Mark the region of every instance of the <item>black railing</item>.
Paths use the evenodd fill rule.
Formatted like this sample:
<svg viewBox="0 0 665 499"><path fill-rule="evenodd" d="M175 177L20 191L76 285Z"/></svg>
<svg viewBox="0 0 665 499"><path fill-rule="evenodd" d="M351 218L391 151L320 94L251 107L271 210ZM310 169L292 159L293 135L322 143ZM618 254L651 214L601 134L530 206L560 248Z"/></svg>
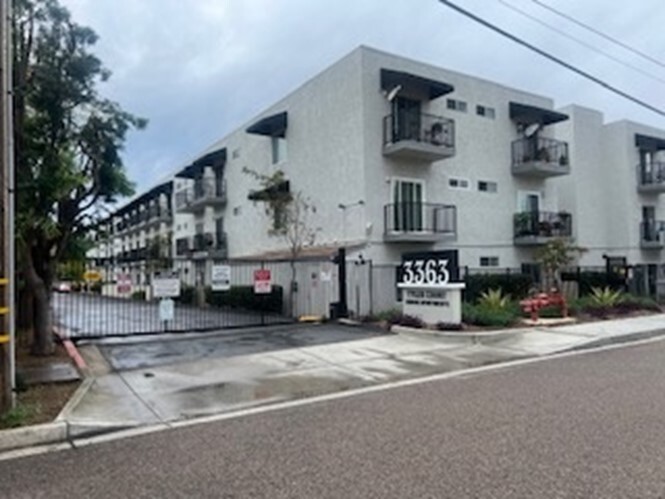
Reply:
<svg viewBox="0 0 665 499"><path fill-rule="evenodd" d="M533 136L516 140L512 142L512 156L513 166L520 166L527 163L538 162L544 162L550 165L559 165L563 170L567 170L569 166L569 157L568 144L562 141L538 136Z"/></svg>
<svg viewBox="0 0 665 499"><path fill-rule="evenodd" d="M176 240L176 255L181 256L185 255L189 252L190 248L190 242L189 238L180 238Z"/></svg>
<svg viewBox="0 0 665 499"><path fill-rule="evenodd" d="M207 198L216 198L225 196L226 192L226 184L222 179L216 178L215 179L209 178L205 178L196 180L193 187L193 199L195 200Z"/></svg>
<svg viewBox="0 0 665 499"><path fill-rule="evenodd" d="M383 124L383 133L384 145L396 143L402 141L413 141L426 143L437 146L453 148L455 144L455 140L454 121L443 117L417 112L409 112L405 111L391 114L384 117Z"/></svg>
<svg viewBox="0 0 665 499"><path fill-rule="evenodd" d="M640 227L641 241L645 243L649 243L656 244L663 242L662 234L665 229L665 222L657 220L645 220L641 222Z"/></svg>
<svg viewBox="0 0 665 499"><path fill-rule="evenodd" d="M564 212L533 212L529 211L514 214L514 238L531 237L539 237L566 238L572 236L572 214Z"/></svg>
<svg viewBox="0 0 665 499"><path fill-rule="evenodd" d="M226 249L227 247L227 236L226 232L217 232L215 235L215 248L218 249Z"/></svg>
<svg viewBox="0 0 665 499"><path fill-rule="evenodd" d="M386 233L417 233L456 234L456 207L451 205L424 203L411 203L404 202L385 205L384 210L384 225Z"/></svg>
<svg viewBox="0 0 665 499"><path fill-rule="evenodd" d="M646 186L647 185L658 185L665 184L665 162L653 162L649 163L644 163L637 166L638 174L640 185Z"/></svg>
<svg viewBox="0 0 665 499"><path fill-rule="evenodd" d="M214 244L214 237L212 233L200 233L194 235L193 241L193 245L192 247L193 251L204 251L210 249Z"/></svg>

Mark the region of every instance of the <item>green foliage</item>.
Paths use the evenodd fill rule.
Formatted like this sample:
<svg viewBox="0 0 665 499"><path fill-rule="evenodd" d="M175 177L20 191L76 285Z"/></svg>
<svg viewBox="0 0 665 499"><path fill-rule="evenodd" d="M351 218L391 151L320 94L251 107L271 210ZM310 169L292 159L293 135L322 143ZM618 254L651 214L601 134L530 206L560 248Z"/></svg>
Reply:
<svg viewBox="0 0 665 499"><path fill-rule="evenodd" d="M145 301L146 299L146 294L145 290L137 290L133 292L132 291L131 298L132 300L141 301Z"/></svg>
<svg viewBox="0 0 665 499"><path fill-rule="evenodd" d="M146 122L122 110L119 105L100 96L96 87L111 76L91 50L97 40L96 34L89 28L75 24L67 10L56 0L16 0L12 9L14 88L13 94L17 206L16 235L19 262L30 290L50 289L56 274L57 263L66 257L80 257L86 234L95 225L89 211L99 202L112 203L117 197L133 194L133 186L127 177L120 154L130 128L144 128ZM35 341L33 351L44 354L53 352L48 302L43 293L32 292L35 299Z"/></svg>
<svg viewBox="0 0 665 499"><path fill-rule="evenodd" d="M510 302L510 295L503 295L502 290L499 288L496 289L490 289L482 293L478 301L478 305L484 308L491 310L503 310L507 307Z"/></svg>
<svg viewBox="0 0 665 499"><path fill-rule="evenodd" d="M34 408L20 404L15 407L0 415L0 429L16 428L25 425L27 421L34 413Z"/></svg>
<svg viewBox="0 0 665 499"><path fill-rule="evenodd" d="M537 252L537 260L541 265L547 277L551 282L546 282L546 287L554 286L559 287L561 269L569 265L582 253L587 249L576 246L565 240L557 238L549 242Z"/></svg>
<svg viewBox="0 0 665 499"><path fill-rule="evenodd" d="M604 288L593 288L590 297L590 302L593 306L610 308L615 306L621 302L622 298L622 291L614 290L608 287Z"/></svg>
<svg viewBox="0 0 665 499"><path fill-rule="evenodd" d="M205 291L207 304L217 307L228 307L259 311L278 313L283 313L283 288L273 284L271 294L255 294L253 286L247 286L232 286L230 290L226 291L214 291L208 286Z"/></svg>
<svg viewBox="0 0 665 499"><path fill-rule="evenodd" d="M518 320L519 316L518 310L513 306L508 306L503 309L492 309L479 305L475 305L468 303L463 303L463 323L486 327L508 327L513 325Z"/></svg>
<svg viewBox="0 0 665 499"><path fill-rule="evenodd" d="M586 296L592 293L592 288L600 288L609 287L615 290L623 290L625 287L625 280L623 276L613 273L589 271L579 272L565 272L560 275L564 281L576 281L578 284L578 290L579 296Z"/></svg>
<svg viewBox="0 0 665 499"><path fill-rule="evenodd" d="M533 282L530 275L514 273L516 274L489 274L467 275L465 279L466 288L463 293L465 302L474 303L481 297L482 293L486 292L491 289L500 289L506 294L516 299L520 299L528 295L529 291L533 286Z"/></svg>
<svg viewBox="0 0 665 499"><path fill-rule="evenodd" d="M181 289L180 296L175 300L182 304L191 305L195 303L196 290L195 287L186 285L187 284L181 284Z"/></svg>

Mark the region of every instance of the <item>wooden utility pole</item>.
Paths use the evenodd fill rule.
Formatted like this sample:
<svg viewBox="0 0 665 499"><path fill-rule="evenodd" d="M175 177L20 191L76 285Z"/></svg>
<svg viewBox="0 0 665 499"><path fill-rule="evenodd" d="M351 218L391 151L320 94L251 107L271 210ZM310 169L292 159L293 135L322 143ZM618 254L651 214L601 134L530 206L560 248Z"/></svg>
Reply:
<svg viewBox="0 0 665 499"><path fill-rule="evenodd" d="M13 397L15 385L15 370L14 291L14 182L12 80L12 52L10 26L11 0L0 0L0 45L1 49L0 66L0 162L1 169L0 182L0 235L2 239L0 246L0 412L4 412L13 406Z"/></svg>

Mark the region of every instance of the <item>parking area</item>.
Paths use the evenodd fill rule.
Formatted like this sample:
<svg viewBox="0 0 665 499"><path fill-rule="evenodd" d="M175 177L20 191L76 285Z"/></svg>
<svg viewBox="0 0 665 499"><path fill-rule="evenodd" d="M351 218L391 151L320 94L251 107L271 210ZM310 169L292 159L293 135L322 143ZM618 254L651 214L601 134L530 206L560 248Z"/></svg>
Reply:
<svg viewBox="0 0 665 499"><path fill-rule="evenodd" d="M144 338L133 341L123 341L119 339L94 341L95 345L114 370L121 371L198 361L205 359L215 359L327 344L372 338L386 333L376 329L342 326L335 324L292 324L285 326L273 326L193 335L152 338L148 341Z"/></svg>

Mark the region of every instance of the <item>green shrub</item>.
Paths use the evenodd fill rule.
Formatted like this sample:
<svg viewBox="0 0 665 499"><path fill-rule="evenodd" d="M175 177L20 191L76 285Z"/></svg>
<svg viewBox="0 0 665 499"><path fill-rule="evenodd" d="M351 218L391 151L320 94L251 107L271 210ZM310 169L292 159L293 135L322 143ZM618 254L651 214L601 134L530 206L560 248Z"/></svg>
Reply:
<svg viewBox="0 0 665 499"><path fill-rule="evenodd" d="M181 289L180 296L176 299L179 303L187 305L192 305L195 301L195 287L186 285L181 283Z"/></svg>
<svg viewBox="0 0 665 499"><path fill-rule="evenodd" d="M435 326L437 330L442 331L460 331L464 329L462 324L453 323L439 322Z"/></svg>
<svg viewBox="0 0 665 499"><path fill-rule="evenodd" d="M228 307L259 311L279 313L283 312L283 288L273 284L271 294L255 294L253 286L247 285L245 286L232 286L230 290L226 291L212 291L211 287L206 287L205 294L207 303L215 307Z"/></svg>
<svg viewBox="0 0 665 499"><path fill-rule="evenodd" d="M101 294L102 290L102 282L100 281L98 281L91 284L89 290L93 293Z"/></svg>
<svg viewBox="0 0 665 499"><path fill-rule="evenodd" d="M413 316L409 315L401 315L398 324L402 326L421 329L425 327L424 321L418 317Z"/></svg>
<svg viewBox="0 0 665 499"><path fill-rule="evenodd" d="M492 310L503 310L507 307L510 302L510 298L509 295L503 295L502 289L490 289L480 294L482 295L480 297L478 300L478 305L485 308Z"/></svg>
<svg viewBox="0 0 665 499"><path fill-rule="evenodd" d="M610 308L614 307L620 303L622 299L622 291L612 289L608 286L601 288L593 288L590 297L590 303L597 308Z"/></svg>
<svg viewBox="0 0 665 499"><path fill-rule="evenodd" d="M620 312L628 313L634 311L646 310L647 311L662 312L661 308L653 298L636 296L629 294L624 294L620 303L615 308L619 309Z"/></svg>
<svg viewBox="0 0 665 499"><path fill-rule="evenodd" d="M137 290L131 293L131 299L139 301L145 301L146 299L146 294L145 290Z"/></svg>
<svg viewBox="0 0 665 499"><path fill-rule="evenodd" d="M479 305L463 303L463 322L469 324L480 326L493 327L508 327L514 324L517 320L519 316L518 309L514 305L507 306L503 309L492 309Z"/></svg>
<svg viewBox="0 0 665 499"><path fill-rule="evenodd" d="M489 274L467 275L465 279L466 288L463 293L464 301L470 303L474 303L480 298L482 293L492 289L501 289L503 293L509 295L515 299L520 299L527 296L534 283L530 275L514 273L516 274Z"/></svg>
<svg viewBox="0 0 665 499"><path fill-rule="evenodd" d="M544 308L539 309L538 314L539 318L562 318L561 307L557 306L552 306L542 307Z"/></svg>
<svg viewBox="0 0 665 499"><path fill-rule="evenodd" d="M623 277L613 273L587 271L585 272L564 272L560 275L563 281L577 281L579 296L582 297L592 294L593 288L601 288L608 287L614 290L623 290L625 287L625 281Z"/></svg>

